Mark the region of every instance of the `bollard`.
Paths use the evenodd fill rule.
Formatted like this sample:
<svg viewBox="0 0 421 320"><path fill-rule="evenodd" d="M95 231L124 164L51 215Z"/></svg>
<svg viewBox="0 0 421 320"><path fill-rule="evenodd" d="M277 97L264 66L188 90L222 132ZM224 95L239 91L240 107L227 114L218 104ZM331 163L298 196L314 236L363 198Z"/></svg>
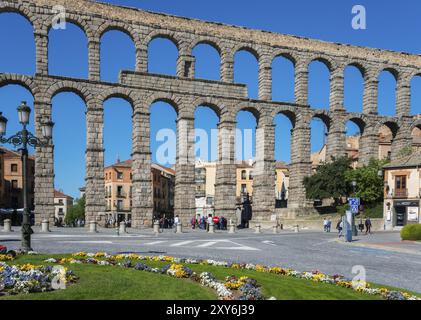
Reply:
<svg viewBox="0 0 421 320"><path fill-rule="evenodd" d="M119 232L120 233L122 234L127 233L126 228L126 224L123 220L121 223L120 221Z"/></svg>
<svg viewBox="0 0 421 320"><path fill-rule="evenodd" d="M295 225L294 228L294 232L297 233L299 232L299 225Z"/></svg>
<svg viewBox="0 0 421 320"><path fill-rule="evenodd" d="M7 232L12 232L11 220L9 219L5 219L4 222L4 230L2 231Z"/></svg>
<svg viewBox="0 0 421 320"><path fill-rule="evenodd" d="M256 234L261 233L261 226L260 225L256 225L255 228L255 232Z"/></svg>
<svg viewBox="0 0 421 320"><path fill-rule="evenodd" d="M232 234L235 233L235 224L231 222L231 224L229 226L229 232L227 232Z"/></svg>
<svg viewBox="0 0 421 320"><path fill-rule="evenodd" d="M155 234L159 234L160 232L160 226L158 221L155 221L153 225L153 231Z"/></svg>
<svg viewBox="0 0 421 320"><path fill-rule="evenodd" d="M210 222L209 227L208 233L215 233L214 229L214 225L215 224L211 223Z"/></svg>
<svg viewBox="0 0 421 320"><path fill-rule="evenodd" d="M274 227L273 225L273 232L274 234L278 234L279 227L277 226L279 225L275 225Z"/></svg>
<svg viewBox="0 0 421 320"><path fill-rule="evenodd" d="M45 233L50 232L49 227L49 221L47 220L42 220L41 227L41 232Z"/></svg>
<svg viewBox="0 0 421 320"><path fill-rule="evenodd" d="M180 223L178 223L176 227L176 233L182 233L182 224Z"/></svg>
<svg viewBox="0 0 421 320"><path fill-rule="evenodd" d="M89 226L89 232L93 233L97 233L98 232L97 229L97 222L95 221L90 221Z"/></svg>

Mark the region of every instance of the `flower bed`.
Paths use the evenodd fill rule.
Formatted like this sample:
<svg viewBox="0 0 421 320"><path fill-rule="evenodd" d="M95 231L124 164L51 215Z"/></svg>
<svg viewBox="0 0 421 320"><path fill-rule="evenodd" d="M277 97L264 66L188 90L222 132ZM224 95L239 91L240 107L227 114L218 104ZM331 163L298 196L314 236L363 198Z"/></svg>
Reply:
<svg viewBox="0 0 421 320"><path fill-rule="evenodd" d="M58 268L55 268L51 266L45 266L28 264L18 265L9 265L3 262L0 262L0 295L6 295L25 294L37 292L44 292L59 289L64 289L67 284L75 282L77 279L73 272L62 267Z"/></svg>
<svg viewBox="0 0 421 320"><path fill-rule="evenodd" d="M195 280L199 279L199 282L216 290L220 299L232 299L233 295L230 289L241 288L238 284L234 286L232 281L227 281L224 283L218 281L210 274L206 272L198 276L193 273L189 274L191 270L184 266L179 266L179 264L195 264L225 267L238 270L248 270L310 280L311 281L330 284L371 295L378 295L388 300L421 300L421 298L402 291L396 291L385 288L373 288L367 283L363 281L359 282L354 282L340 275L329 276L318 271L302 272L277 266L266 266L258 264L231 263L207 259L201 260L180 258L162 255L158 256L146 256L134 254L126 254L110 255L106 253L88 253L80 252L72 255L73 258L61 259L59 260L51 259L58 263L94 263L100 265L111 265L122 264L121 261L134 260L140 261L167 262L171 264L161 269L153 268L143 264L139 264L133 266L135 269L159 273L166 273L172 276L187 277ZM248 281L244 294L239 297L247 296L249 290L253 285L257 289L257 285L252 281ZM249 298L256 299L263 298L254 290L253 295L249 294ZM188 273L188 277L183 273ZM171 269L170 273L166 272Z"/></svg>
<svg viewBox="0 0 421 320"><path fill-rule="evenodd" d="M151 257L132 254L121 254L113 256L105 253L88 253L80 252L72 254L72 258L62 258L58 259L50 258L44 261L48 263L68 264L90 264L114 266L118 266L126 268L132 268L141 271L164 274L177 278L187 278L199 283L204 286L214 289L221 300L232 300L236 299L243 300L263 300L264 298L260 291L255 280L248 278L241 278L241 282L238 287L233 289L240 292L236 295L232 290L228 289L228 285L219 281L209 272L204 272L198 275L189 268L179 263L189 261L189 263L197 264L200 261L184 259L180 259L166 256ZM132 260L162 261L171 263L161 268L153 268L141 262L133 263Z"/></svg>

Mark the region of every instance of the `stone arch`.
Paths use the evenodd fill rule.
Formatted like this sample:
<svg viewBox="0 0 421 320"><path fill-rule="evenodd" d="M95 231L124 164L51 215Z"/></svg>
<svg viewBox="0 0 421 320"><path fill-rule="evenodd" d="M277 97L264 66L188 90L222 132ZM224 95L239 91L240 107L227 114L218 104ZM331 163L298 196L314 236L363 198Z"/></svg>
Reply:
<svg viewBox="0 0 421 320"><path fill-rule="evenodd" d="M88 108L89 102L98 102L97 98L93 96L91 92L92 92L91 88L84 86L81 84L70 81L61 81L55 83L49 87L46 91L46 96L51 102L54 97L60 93L65 92L69 92L74 93L81 98L84 103Z"/></svg>
<svg viewBox="0 0 421 320"><path fill-rule="evenodd" d="M344 123L346 127L346 123L349 121L353 122L359 128L361 136L363 134L369 122L369 121L365 115L356 113L350 113L352 114L348 114L344 119Z"/></svg>
<svg viewBox="0 0 421 320"><path fill-rule="evenodd" d="M146 99L145 103L149 111L150 110L151 105L157 102L164 102L172 106L174 109L177 115L179 115L180 109L181 111L182 100L181 98L173 94L169 93L155 93L151 95Z"/></svg>
<svg viewBox="0 0 421 320"><path fill-rule="evenodd" d="M199 45L203 44L208 45L215 49L218 53L221 58L222 54L222 50L223 51L220 44L215 39L203 37L199 37L201 38L196 39L188 45L190 46L189 51L191 51L196 47Z"/></svg>
<svg viewBox="0 0 421 320"><path fill-rule="evenodd" d="M24 75L8 74L0 74L0 88L7 85L14 84L19 85L23 87L29 91L34 97L39 93L39 89L37 85L34 80L30 77Z"/></svg>
<svg viewBox="0 0 421 320"><path fill-rule="evenodd" d="M181 42L178 38L175 32L169 32L162 30L157 30L149 33L149 35L145 38L144 43L145 43L145 47L148 48L151 42L156 39L161 38L166 39L172 42L176 47L179 53L180 53L181 46Z"/></svg>
<svg viewBox="0 0 421 320"><path fill-rule="evenodd" d="M294 66L295 67L297 62L297 58L295 57L293 53L286 51L282 50L278 50L274 52L274 53L271 60L271 65L273 65L273 62L278 58L284 58L290 61Z"/></svg>
<svg viewBox="0 0 421 320"><path fill-rule="evenodd" d="M5 13L14 13L18 14L27 20L35 28L37 20L37 16L30 11L29 9L22 5L17 4L5 3L7 4L0 5L0 14Z"/></svg>
<svg viewBox="0 0 421 320"><path fill-rule="evenodd" d="M399 81L398 80L400 76L400 73L398 69L394 67L384 66L386 67L379 68L377 71L377 78L384 72L389 72L395 79L395 81Z"/></svg>
<svg viewBox="0 0 421 320"><path fill-rule="evenodd" d="M324 110L315 110L311 113L311 117L310 121L315 118L319 119L323 122L326 127L328 132L329 132L330 129L332 124L332 119L328 111Z"/></svg>
<svg viewBox="0 0 421 320"><path fill-rule="evenodd" d="M119 98L127 101L131 106L133 110L136 104L136 100L137 100L133 93L129 90L124 88L110 88L101 94L98 98L98 100L102 102L103 105L107 100L108 100L112 98Z"/></svg>
<svg viewBox="0 0 421 320"><path fill-rule="evenodd" d="M69 13L71 14L66 14L66 22L76 25L78 27L83 31L87 38L88 42L94 39L95 39L95 33L90 25L88 21L81 16L77 14ZM50 23L46 25L47 33L51 32L52 24L52 20L51 18L51 23ZM47 19L47 21L50 21L50 20Z"/></svg>
<svg viewBox="0 0 421 320"><path fill-rule="evenodd" d="M241 51L245 51L253 55L257 61L259 61L261 56L261 55L258 49L254 48L253 46L248 44L241 43L237 45L232 49L232 54L233 58L235 56L237 52Z"/></svg>
<svg viewBox="0 0 421 320"><path fill-rule="evenodd" d="M393 118L384 118L377 122L375 127L378 132L382 126L385 126L389 128L392 133L394 139L396 137L397 133L399 130L400 124Z"/></svg>
<svg viewBox="0 0 421 320"><path fill-rule="evenodd" d="M307 59L307 70L312 62L319 62L324 64L328 69L330 73L337 67L338 67L337 63L335 63L335 61L329 57L324 56L314 55Z"/></svg>
<svg viewBox="0 0 421 320"><path fill-rule="evenodd" d="M287 106L274 106L274 107L270 109L270 112L268 116L272 120L271 123L274 123L276 116L280 114L283 115L288 118L291 123L293 128L294 128L297 120L296 109L295 111L293 107Z"/></svg>
<svg viewBox="0 0 421 320"><path fill-rule="evenodd" d="M262 115L260 108L256 108L256 107L248 103L241 103L237 105L234 112L235 112L235 117L237 117L238 113L241 111L247 111L249 112L255 117L257 125L258 125Z"/></svg>
<svg viewBox="0 0 421 320"><path fill-rule="evenodd" d="M209 108L215 112L219 119L221 119L221 115L223 111L222 112L223 107L222 103L217 99L211 98L199 98L195 100L193 104L195 110L200 106L208 107Z"/></svg>
<svg viewBox="0 0 421 320"><path fill-rule="evenodd" d="M110 31L119 31L125 34L130 37L133 42L136 46L139 42L139 38L136 31L135 31L133 27L128 24L121 22L115 22L115 23L106 21L108 22L105 22L98 28L97 33L97 39L101 39L103 35Z"/></svg>
<svg viewBox="0 0 421 320"><path fill-rule="evenodd" d="M344 65L344 66L343 70L345 71L347 67L354 67L359 70L364 80L367 74L367 68L360 62L353 61Z"/></svg>
<svg viewBox="0 0 421 320"><path fill-rule="evenodd" d="M411 125L411 129L410 127L411 132L416 128L417 128L421 129L421 119L416 119Z"/></svg>

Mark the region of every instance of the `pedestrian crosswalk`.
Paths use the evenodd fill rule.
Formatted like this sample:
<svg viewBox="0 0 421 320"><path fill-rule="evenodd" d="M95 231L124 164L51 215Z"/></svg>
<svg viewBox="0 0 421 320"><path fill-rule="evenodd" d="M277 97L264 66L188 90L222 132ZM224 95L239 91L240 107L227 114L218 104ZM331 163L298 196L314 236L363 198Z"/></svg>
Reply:
<svg viewBox="0 0 421 320"><path fill-rule="evenodd" d="M230 240L184 240L180 241L168 240L160 240L156 241L144 242L143 245L148 246L171 247L175 247L194 249L201 249L206 248L210 249L227 250L253 251L257 251L261 249L259 249L241 244Z"/></svg>

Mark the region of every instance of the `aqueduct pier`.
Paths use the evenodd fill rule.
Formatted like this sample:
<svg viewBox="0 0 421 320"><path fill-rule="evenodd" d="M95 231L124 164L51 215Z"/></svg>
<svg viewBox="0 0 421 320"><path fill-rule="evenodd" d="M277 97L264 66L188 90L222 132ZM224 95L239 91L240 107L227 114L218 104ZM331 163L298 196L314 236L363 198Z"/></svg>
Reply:
<svg viewBox="0 0 421 320"><path fill-rule="evenodd" d="M361 131L360 154L361 163L367 163L371 157L378 157L378 129L385 124L393 132L392 159L403 148L411 145L411 130L421 126L421 120L410 116L410 84L413 77L421 74L421 56L395 52L331 43L155 13L83 0L1 0L0 12L15 12L26 18L33 26L36 48L36 74L32 76L0 73L0 87L10 84L19 84L30 90L34 98L36 132L40 134L42 122L51 118L51 100L57 93L74 92L82 98L86 105L87 138L86 157L86 219L102 221L105 210L103 124L103 102L112 97L120 97L130 102L133 109L132 159L133 189L132 219L134 228L151 224L153 210L152 195L149 108L153 102L164 101L172 105L177 113L177 151L175 201L175 212L188 222L195 210L194 145L194 113L197 106L205 105L213 109L219 117L218 157L215 190L215 211L229 218L234 215L236 198L235 186L236 176L234 142L237 113L242 110L251 111L257 119L256 147L256 169L254 173L254 210L257 217L268 218L275 210L274 186L275 180L274 142L275 138L273 118L280 113L288 117L292 123L289 208L305 208L307 204L302 179L311 173L310 148L310 123L313 118L320 118L328 128L327 157L346 155L346 142L345 124L348 120L357 124ZM50 75L48 68L48 37L55 13L52 7L56 5L64 5L67 20L83 29L88 39L89 65L89 79L68 78ZM100 40L102 35L109 30L119 30L130 36L136 47L136 71L121 71L119 84L100 81ZM54 218L54 146L36 148L35 201L36 222ZM174 42L179 52L176 77L148 73L148 45L154 38L166 38ZM295 103L272 102L272 60L280 55L293 62L295 69ZM330 70L330 104L328 110L313 109L308 103L308 65L314 61L322 61ZM255 56L259 65L259 96L256 100L248 98L246 85L233 83L234 54L240 50L247 50ZM203 43L211 45L218 51L221 59L220 69L221 81L194 79L195 59L191 52L195 46ZM348 113L344 107L344 69L350 65L359 68L364 78L363 113ZM396 117L378 116L378 75L385 70L390 71L396 79Z"/></svg>

